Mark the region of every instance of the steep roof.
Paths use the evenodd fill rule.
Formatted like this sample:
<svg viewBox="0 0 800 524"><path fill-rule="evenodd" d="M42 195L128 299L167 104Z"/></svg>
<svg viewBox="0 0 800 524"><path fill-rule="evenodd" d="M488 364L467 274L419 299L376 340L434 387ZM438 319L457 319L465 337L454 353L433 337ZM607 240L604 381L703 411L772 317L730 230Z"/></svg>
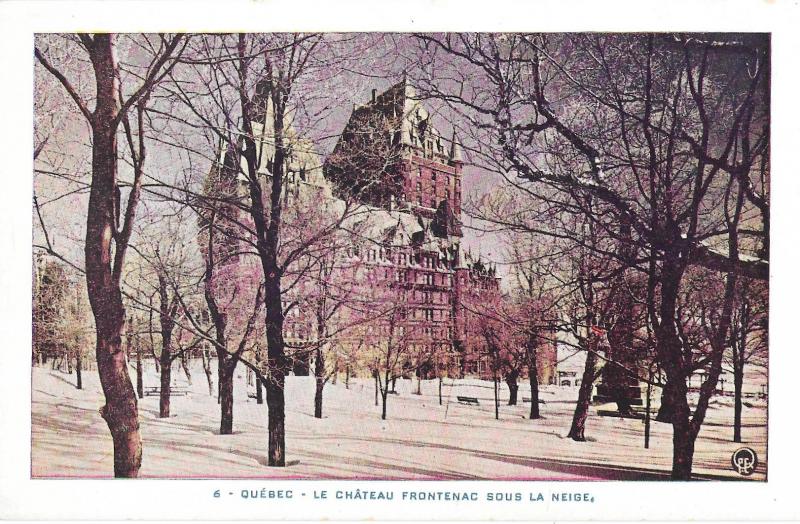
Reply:
<svg viewBox="0 0 800 524"><path fill-rule="evenodd" d="M390 127L395 133L399 131L399 145L421 150L423 156L435 158L445 163L449 161L463 162L463 154L454 134L453 139L449 140L443 137L433 124L431 114L425 106L422 99L408 79L404 78L378 95L375 90L371 100L365 104L354 107L348 126L360 117L372 113L379 113L391 123Z"/></svg>

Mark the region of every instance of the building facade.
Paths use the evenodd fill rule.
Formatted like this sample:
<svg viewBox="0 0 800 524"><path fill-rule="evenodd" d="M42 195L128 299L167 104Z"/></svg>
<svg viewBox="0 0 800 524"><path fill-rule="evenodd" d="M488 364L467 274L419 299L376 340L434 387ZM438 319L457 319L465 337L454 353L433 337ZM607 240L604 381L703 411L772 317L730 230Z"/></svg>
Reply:
<svg viewBox="0 0 800 524"><path fill-rule="evenodd" d="M447 371L450 376L475 376L486 378L491 376L491 358L477 341L478 319L469 304L472 300L487 301L500 294L500 283L495 266L466 251L462 244L462 175L464 164L462 149L454 133L447 139L434 127L431 115L421 102L412 86L405 79L379 94L374 89L368 103L354 108L334 150L324 164L324 177L332 183L334 194L350 198L354 197L380 211L377 216L386 217L384 228L375 231L375 253L368 255L393 268L387 271L389 283L403 290L408 309L406 333L417 333L422 343L431 345L429 354L446 355ZM538 350L538 376L542 384L553 383L555 375L555 345L548 343ZM424 377L432 366L421 365L418 372Z"/></svg>
<svg viewBox="0 0 800 524"><path fill-rule="evenodd" d="M401 297L400 329L410 345L408 371L424 378L444 373L454 378L469 375L487 377L491 374L484 351L471 342L476 320L466 305L467 297L489 297L500 293L500 283L495 266L472 255L462 247L462 174L464 163L462 149L454 134L447 140L434 126L430 114L418 99L412 87L404 80L379 95L375 90L367 104L355 107L332 153L322 163L309 142L289 132L297 145L286 167L285 191L287 199L335 208L356 201L361 209L344 223L347 229L360 232L363 241L355 243L339 256L355 259L364 269L360 277ZM315 329L314 313L289 294L283 297L287 303L298 302L284 318L284 338L290 347L312 347L319 336ZM230 182L238 161L229 154L220 155L224 184L240 185ZM254 133L269 134L270 111L267 103L253 124ZM310 368L309 352L297 351L295 359L294 373L307 374ZM548 351L543 350L542 355L548 357L538 365L543 383L549 383L553 373ZM264 149L265 180L269 178L270 153L269 139L258 145Z"/></svg>

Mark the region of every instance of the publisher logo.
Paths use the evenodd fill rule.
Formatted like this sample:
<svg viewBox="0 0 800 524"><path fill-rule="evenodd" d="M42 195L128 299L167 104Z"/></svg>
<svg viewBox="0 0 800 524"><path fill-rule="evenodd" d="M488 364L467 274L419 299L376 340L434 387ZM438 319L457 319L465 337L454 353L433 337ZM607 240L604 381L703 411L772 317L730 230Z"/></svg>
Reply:
<svg viewBox="0 0 800 524"><path fill-rule="evenodd" d="M735 469L740 475L749 476L754 472L757 465L757 456L754 450L746 446L735 451L732 456L731 460L734 471Z"/></svg>

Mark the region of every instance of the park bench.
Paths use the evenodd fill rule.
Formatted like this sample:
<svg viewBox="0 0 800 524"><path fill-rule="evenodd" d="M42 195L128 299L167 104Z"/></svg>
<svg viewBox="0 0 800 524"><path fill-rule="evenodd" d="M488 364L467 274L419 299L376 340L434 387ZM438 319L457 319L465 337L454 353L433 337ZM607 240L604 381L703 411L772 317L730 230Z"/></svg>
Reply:
<svg viewBox="0 0 800 524"><path fill-rule="evenodd" d="M170 387L170 396L184 396L189 393L188 388L179 386ZM155 396L160 395L161 391L160 386L149 386L144 388L144 396Z"/></svg>
<svg viewBox="0 0 800 524"><path fill-rule="evenodd" d="M523 403L529 403L532 401L531 397L529 397L523 396L522 399ZM537 400L539 404L545 404L545 401L541 398Z"/></svg>
<svg viewBox="0 0 800 524"><path fill-rule="evenodd" d="M624 415L620 414L617 410L611 409L598 409L597 413L599 416L614 417L636 419L641 420L645 420L646 416L646 408L643 406L637 406L635 405L630 407L630 414ZM651 419L653 419L657 416L658 410L651 407L650 411Z"/></svg>
<svg viewBox="0 0 800 524"><path fill-rule="evenodd" d="M459 403L471 405L479 405L479 402L477 398L473 397L461 396L457 396L457 400Z"/></svg>

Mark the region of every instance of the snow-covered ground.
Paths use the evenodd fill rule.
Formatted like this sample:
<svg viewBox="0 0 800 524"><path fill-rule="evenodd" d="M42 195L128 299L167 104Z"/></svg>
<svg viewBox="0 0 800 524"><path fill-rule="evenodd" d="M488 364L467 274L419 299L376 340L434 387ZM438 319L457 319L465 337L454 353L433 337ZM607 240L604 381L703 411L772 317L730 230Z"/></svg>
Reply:
<svg viewBox="0 0 800 524"><path fill-rule="evenodd" d="M142 477L179 478L336 478L359 479L667 479L671 464L671 426L653 421L649 450L643 447L644 424L638 420L598 416L595 412L605 406L593 406L586 427L587 442L578 443L566 438L578 389L574 388L543 387L542 420L527 420L529 404L506 406L507 390L501 387L500 420L495 420L492 383L474 380L444 381L442 406L438 403L438 381L422 382L422 396L411 394L416 385L407 380L398 380L398 395L389 395L387 421L380 420L380 407L374 405L374 387L371 379L352 379L348 390L342 381L326 387L322 420L313 418L314 377L287 377L287 468L269 468L265 465L267 409L248 396L244 368L239 369L235 388L234 435L218 435L219 411L215 397L209 395L207 382L199 366L192 371L193 385L188 385L182 370L176 366L172 373L178 384L189 388L189 395L172 397L170 419L158 419L158 396L147 396L139 401L143 447ZM32 418L32 476L37 477L109 477L113 471L111 438L98 411L103 402L96 371L84 371L84 390L74 388L75 376L39 367L33 369ZM743 416L743 444L732 443L732 397L715 397L696 445L694 473L701 477L743 479L731 468L731 454L744 444L756 450L760 463L751 480L764 480L766 471L766 402L748 399ZM460 405L456 395L478 397L480 406ZM145 387L159 384L153 368L146 370ZM519 400L530 392L522 383Z"/></svg>

